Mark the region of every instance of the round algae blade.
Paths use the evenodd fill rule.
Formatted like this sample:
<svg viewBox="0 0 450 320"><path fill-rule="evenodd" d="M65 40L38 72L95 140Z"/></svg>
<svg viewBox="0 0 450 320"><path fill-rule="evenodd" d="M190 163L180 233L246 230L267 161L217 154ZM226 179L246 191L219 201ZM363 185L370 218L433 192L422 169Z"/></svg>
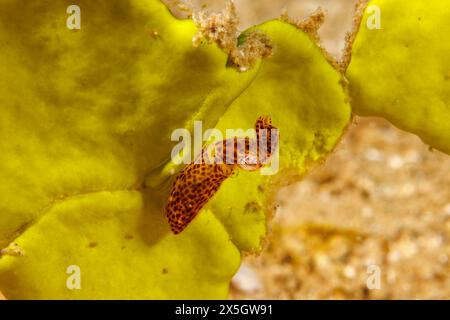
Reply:
<svg viewBox="0 0 450 320"><path fill-rule="evenodd" d="M420 0L398 0L394 1L382 0L375 0L368 3L353 49L352 58L346 74L350 82L350 91L354 111L358 114L366 116L381 116L403 129L417 134L424 142L437 149L450 154L450 43L447 38L450 33L450 8L447 0L427 2Z"/></svg>

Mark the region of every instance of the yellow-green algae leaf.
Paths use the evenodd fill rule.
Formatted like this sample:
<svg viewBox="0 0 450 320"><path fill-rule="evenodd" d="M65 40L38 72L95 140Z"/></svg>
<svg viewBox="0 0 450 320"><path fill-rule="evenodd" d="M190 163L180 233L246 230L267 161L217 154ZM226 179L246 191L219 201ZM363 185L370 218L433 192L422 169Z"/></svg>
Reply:
<svg viewBox="0 0 450 320"><path fill-rule="evenodd" d="M241 73L226 67L228 57L214 45L192 47L192 37L196 31L192 22L176 20L160 2L131 0L78 1L81 11L81 30L69 30L66 26L67 8L71 3L64 1L26 1L0 0L0 6L0 199L0 248L5 248L11 241L17 243L25 255L12 257L5 249L0 258L0 290L8 298L225 298L229 280L238 267L239 253L222 226L212 214L203 214L192 228L178 238L173 236L164 218L163 205L165 195L160 198L141 188L146 176L170 159L170 134L176 127L190 127L193 120L202 119L205 125L213 125L229 104L251 81L256 71ZM79 265L82 275L82 290L69 290L66 286L68 265Z"/></svg>
<svg viewBox="0 0 450 320"><path fill-rule="evenodd" d="M321 52L304 33L286 23L272 22L257 27L272 36L276 48L274 54L251 72L240 74L225 67L226 58L216 47L201 47L198 52L189 45L194 31L190 23L175 21L159 3L127 2L105 2L98 8L82 2L82 12L89 12L85 27L95 33L83 36L72 32L69 37L82 37L75 46L61 35L54 37L55 26L45 20L34 21L31 12L46 10L51 6L34 4L29 8L20 8L22 24L2 23L19 12L17 2L5 1L9 10L2 16L1 43L10 68L3 72L4 116L17 121L2 122L1 135L10 141L1 145L4 150L0 171L12 193L0 192L2 209L0 228L5 244L12 239L23 250L24 256L3 255L0 259L0 288L8 298L222 298L226 296L229 280L240 262L239 250L258 251L266 231L266 189L279 185L285 174L303 175L311 163L321 160L336 144L349 121L350 113L340 82L340 76L327 62ZM162 211L167 191L163 186L158 193L138 187L167 162L172 145L165 143L173 129L180 125L192 129L192 120L201 119L212 124L226 107L251 81L257 71L259 78L232 104L217 128L252 128L258 115L270 115L281 134L279 178L272 179L250 172L242 172L225 183L213 200L181 235L175 237L170 233ZM81 273L81 290L68 290L68 266L79 266ZM135 35L143 21L151 23L146 34L161 47L157 50L146 42L147 50L141 48L142 35ZM63 5L55 5L45 16L53 23L58 20ZM31 27L23 28L28 23L39 31L31 31ZM27 109L28 105L36 106L33 112ZM65 43L67 51L57 49ZM88 16L97 22L90 25ZM41 62L24 64L24 60ZM19 49L23 57L17 60Z"/></svg>
<svg viewBox="0 0 450 320"><path fill-rule="evenodd" d="M312 42L308 35L287 23L279 21L270 21L254 28L263 32L271 38L275 47L273 55L263 60L254 81L231 105L216 127L224 133L226 129L239 128L246 130L253 128L257 116L266 115L271 117L280 134L279 153L279 169L275 175L261 175L257 172L247 172L241 171L235 176L224 182L217 194L208 206L222 222L229 232L234 243L248 251L260 251L261 241L266 234L266 221L273 209L272 192L280 186L305 174L312 164L322 161L325 157L337 144L350 121L351 112L347 97L341 84L342 76L326 59L320 48Z"/></svg>
<svg viewBox="0 0 450 320"><path fill-rule="evenodd" d="M176 237L168 233L165 218L160 209L162 202L148 194L136 191L104 191L74 197L54 205L40 221L38 226L31 228L16 240L17 244L26 251L23 257L3 256L0 261L0 283L6 298L45 299L51 298L66 299L90 299L94 298L109 299L198 299L226 297L230 278L240 263L240 253L230 240L227 232L217 219L213 218L211 212L205 212L196 219L196 223L180 235ZM73 274L69 266L79 267L81 278L81 289L68 290L72 287Z"/></svg>
<svg viewBox="0 0 450 320"><path fill-rule="evenodd" d="M369 2L353 47L352 59L346 74L350 82L350 93L354 110L358 114L366 116L380 116L389 120L398 127L416 134L426 143L437 149L450 153L450 43L448 39L450 32L450 6L447 0L424 1L420 0L374 0ZM376 7L380 9L381 29L371 29L366 26L369 18L369 26L374 26Z"/></svg>

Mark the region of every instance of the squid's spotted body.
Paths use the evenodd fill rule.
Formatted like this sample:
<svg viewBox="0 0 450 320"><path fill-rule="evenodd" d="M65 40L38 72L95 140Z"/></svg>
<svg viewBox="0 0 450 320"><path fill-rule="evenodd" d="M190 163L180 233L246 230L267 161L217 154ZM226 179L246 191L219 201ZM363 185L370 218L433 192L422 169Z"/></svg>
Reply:
<svg viewBox="0 0 450 320"><path fill-rule="evenodd" d="M219 188L223 181L232 176L237 168L252 171L260 168L269 162L278 143L278 130L272 126L271 117L259 117L255 123L256 139L244 138L235 138L223 140L204 148L194 161L181 170L175 178L166 207L166 215L172 231L176 234L182 232Z"/></svg>

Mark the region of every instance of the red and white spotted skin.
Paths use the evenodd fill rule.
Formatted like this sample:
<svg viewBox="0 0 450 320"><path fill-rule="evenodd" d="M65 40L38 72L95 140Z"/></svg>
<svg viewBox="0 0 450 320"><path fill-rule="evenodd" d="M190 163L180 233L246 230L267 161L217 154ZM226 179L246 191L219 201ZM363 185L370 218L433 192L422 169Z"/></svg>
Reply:
<svg viewBox="0 0 450 320"><path fill-rule="evenodd" d="M220 141L203 149L193 162L189 164L178 173L174 180L166 207L166 215L171 229L174 234L178 234L183 231L205 205L214 195L226 179L234 174L237 169L252 171L257 170L269 162L278 143L278 134L273 138L272 133L274 128L269 117L259 117L255 123L256 138L233 138ZM227 150L229 151L232 146L234 151L227 157Z"/></svg>

